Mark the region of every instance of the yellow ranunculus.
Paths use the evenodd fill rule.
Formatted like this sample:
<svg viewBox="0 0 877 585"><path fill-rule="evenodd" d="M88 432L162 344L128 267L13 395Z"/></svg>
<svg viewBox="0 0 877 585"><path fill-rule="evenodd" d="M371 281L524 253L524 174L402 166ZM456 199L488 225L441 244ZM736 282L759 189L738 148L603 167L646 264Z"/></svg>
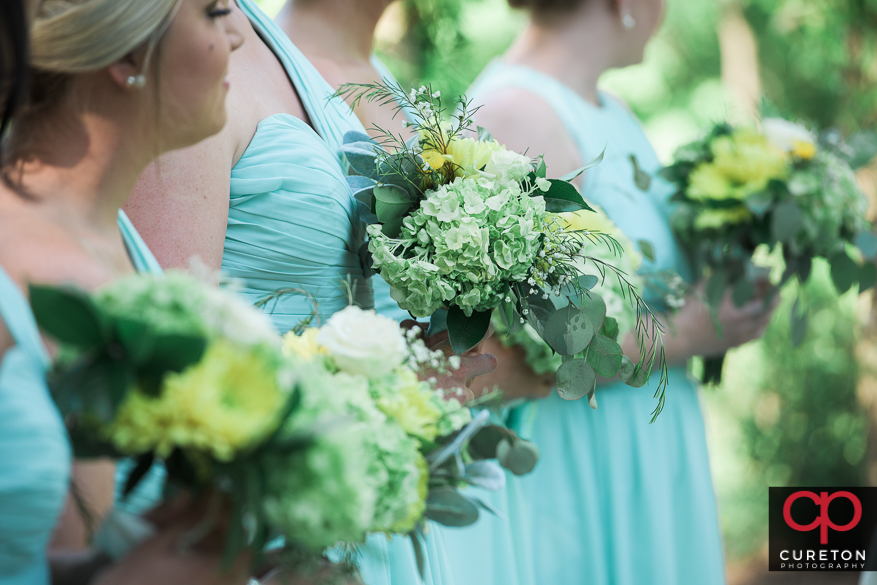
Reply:
<svg viewBox="0 0 877 585"><path fill-rule="evenodd" d="M781 150L771 144L765 136L752 129L742 128L729 135L721 136L713 140L710 146L713 153L713 161L701 164L692 171L687 196L695 200L743 200L755 193L762 191L772 179L785 179L789 172L787 155Z"/></svg>
<svg viewBox="0 0 877 585"><path fill-rule="evenodd" d="M810 160L815 156L817 151L816 146L813 142L803 141L796 141L793 146L791 153L794 156L802 160Z"/></svg>
<svg viewBox="0 0 877 585"><path fill-rule="evenodd" d="M276 356L245 350L225 340L218 340L210 345L199 363L182 372L166 375L159 397L149 396L138 390L129 394L108 431L109 440L123 453L132 455L155 450L158 457L165 458L176 448L211 456L220 461L230 461L241 451L253 445L275 430L282 407L288 395L278 385Z"/></svg>
<svg viewBox="0 0 877 585"><path fill-rule="evenodd" d="M395 375L396 384L392 391L381 393L376 399L377 406L389 418L397 422L407 434L431 441L436 438L438 431L438 424L444 413L441 407L437 402L435 391L427 384L422 383L413 371L406 369L399 369Z"/></svg>
<svg viewBox="0 0 877 585"><path fill-rule="evenodd" d="M470 138L453 139L447 147L447 154L455 165L456 176L467 177L474 176L489 163L493 154L503 148L501 144L495 140L487 142L475 140Z"/></svg>
<svg viewBox="0 0 877 585"><path fill-rule="evenodd" d="M424 457L418 456L416 465L420 474L418 482L418 500L409 506L407 517L397 522L389 528L391 533L404 534L411 532L417 523L424 515L426 508L426 500L429 488L429 465Z"/></svg>
<svg viewBox="0 0 877 585"><path fill-rule="evenodd" d="M727 208L705 209L695 218L694 225L697 230L713 229L717 229L725 226L744 222L750 219L752 216L751 212L745 207L741 205Z"/></svg>
<svg viewBox="0 0 877 585"><path fill-rule="evenodd" d="M319 328L308 328L300 335L290 332L285 335L283 341L284 354L300 358L306 361L311 361L320 355L328 355L328 350L317 343L317 337L319 332Z"/></svg>

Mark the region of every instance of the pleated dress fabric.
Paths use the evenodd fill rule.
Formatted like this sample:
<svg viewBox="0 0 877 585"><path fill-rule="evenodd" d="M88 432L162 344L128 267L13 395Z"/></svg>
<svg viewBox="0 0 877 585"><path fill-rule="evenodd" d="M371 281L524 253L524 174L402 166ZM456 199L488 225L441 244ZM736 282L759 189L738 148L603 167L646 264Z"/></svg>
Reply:
<svg viewBox="0 0 877 585"><path fill-rule="evenodd" d="M254 303L283 288L297 291L268 302L265 307L279 332L285 332L315 312L322 321L352 302L364 308L376 307L380 312L399 320L408 317L389 296L389 287L378 278L367 278L360 250L367 236L358 205L346 184L347 165L340 152L344 134L352 129L364 133L364 127L344 101L331 97L335 92L285 34L250 0L236 0L256 30L284 66L303 103L313 128L295 117L281 114L262 120L251 143L232 171L228 227L222 265L223 273L240 281L242 295ZM420 582L412 546L408 537L373 535L357 552L358 565L366 585L398 585ZM426 568L424 581L429 585L450 585L453 580L444 560L442 541L431 532L425 543Z"/></svg>
<svg viewBox="0 0 877 585"><path fill-rule="evenodd" d="M18 287L0 266L0 314L15 343L2 357L0 364L0 487L0 585L48 585L50 581L47 558L47 549L68 493L71 472L72 450L59 412L55 406L46 384L46 373L51 362L28 302ZM120 210L118 224L133 264L138 271L152 271L158 268L158 264L126 216Z"/></svg>
<svg viewBox="0 0 877 585"><path fill-rule="evenodd" d="M510 412L509 424L540 448L541 458L532 474L510 482L507 492L495 499L509 517L507 524L488 518L471 531L460 531L447 540L448 554L458 585L511 583L539 585L676 585L682 583L709 585L725 583L723 552L707 450L704 420L697 387L683 367L670 368L666 406L654 424L648 424L656 404L653 394L656 382L638 390L617 382L600 386L597 391L598 410L591 409L586 401L566 402L553 393L550 398L526 403ZM496 62L482 74L471 93L476 103L498 90L515 87L536 93L553 109L577 144L583 163L593 159L606 149L604 161L586 174L583 196L600 205L631 240L648 240L655 248L655 262L645 261L643 272L672 270L689 279L691 270L669 227L671 188L656 175L661 164L636 118L613 97L600 93L600 107L590 104L557 80L533 69ZM631 155L652 178L650 189L643 191L635 186ZM660 299L645 299L660 311Z"/></svg>

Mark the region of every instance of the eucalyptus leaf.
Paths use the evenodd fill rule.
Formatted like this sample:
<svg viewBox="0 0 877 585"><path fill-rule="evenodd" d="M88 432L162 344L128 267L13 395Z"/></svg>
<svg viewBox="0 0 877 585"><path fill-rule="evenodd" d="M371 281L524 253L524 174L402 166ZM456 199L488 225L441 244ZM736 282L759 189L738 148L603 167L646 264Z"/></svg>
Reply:
<svg viewBox="0 0 877 585"><path fill-rule="evenodd" d="M426 502L425 516L430 519L442 525L453 527L461 527L470 525L477 521L479 514L477 505L450 486L440 486L429 490Z"/></svg>
<svg viewBox="0 0 877 585"><path fill-rule="evenodd" d="M69 286L47 286L31 284L29 288L29 299L36 320L41 329L60 342L85 349L94 348L108 341L110 329L108 320L85 291Z"/></svg>
<svg viewBox="0 0 877 585"><path fill-rule="evenodd" d="M413 531L408 534L411 539L417 566L418 572L422 580L425 580L425 558L422 540L417 532L418 531Z"/></svg>
<svg viewBox="0 0 877 585"><path fill-rule="evenodd" d="M517 438L514 440L503 439L499 444L497 448L497 458L501 466L515 475L520 476L528 474L532 471L539 459L539 450L533 443Z"/></svg>
<svg viewBox="0 0 877 585"><path fill-rule="evenodd" d="M505 475L499 465L492 461L476 461L466 465L464 474L462 479L473 485L492 491L497 491L504 488L506 481Z"/></svg>
<svg viewBox="0 0 877 585"><path fill-rule="evenodd" d="M563 355L574 355L583 351L591 341L596 332L594 326L583 311L570 304L566 307L558 310L551 315L545 326L545 341L555 351Z"/></svg>
<svg viewBox="0 0 877 585"><path fill-rule="evenodd" d="M772 235L777 241L786 242L793 238L800 228L803 222L803 215L800 208L794 200L788 199L777 205L774 210L771 219L771 231Z"/></svg>
<svg viewBox="0 0 877 585"><path fill-rule="evenodd" d="M619 332L619 326L617 321L615 318L607 316L604 321L603 325L599 332L600 334L606 336L616 342Z"/></svg>
<svg viewBox="0 0 877 585"><path fill-rule="evenodd" d="M744 202L746 208L756 216L760 218L764 216L766 212L772 208L774 199L773 195L770 191L766 190L748 196Z"/></svg>
<svg viewBox="0 0 877 585"><path fill-rule="evenodd" d="M476 460L497 458L498 444L504 439L514 437L513 433L506 428L495 425L489 425L484 427L470 439L468 446L468 452Z"/></svg>
<svg viewBox="0 0 877 585"><path fill-rule="evenodd" d="M605 302L601 295L597 294L587 293L583 295L583 311L588 317L595 331L599 331L602 326L607 314L607 310Z"/></svg>
<svg viewBox="0 0 877 585"><path fill-rule="evenodd" d="M459 306L453 305L448 310L447 322L449 339L452 348L457 355L461 355L481 342L489 330L491 317L491 311L474 312L468 318Z"/></svg>
<svg viewBox="0 0 877 585"><path fill-rule="evenodd" d="M497 517L503 521L507 521L507 518L496 508L490 504L479 498L470 495L469 498L477 505L481 508L489 512Z"/></svg>
<svg viewBox="0 0 877 585"><path fill-rule="evenodd" d="M876 235L870 231L865 230L856 235L855 241L855 245L860 249L864 256L870 260L874 260L877 255L877 235Z"/></svg>
<svg viewBox="0 0 877 585"><path fill-rule="evenodd" d="M647 260L654 262L655 260L655 254L653 245L649 241L640 239L638 242L638 246L640 251Z"/></svg>
<svg viewBox="0 0 877 585"><path fill-rule="evenodd" d="M594 288L600 281L599 277L595 275L587 274L588 275L583 275L578 278L578 282L581 287L586 290L590 290Z"/></svg>
<svg viewBox="0 0 877 585"><path fill-rule="evenodd" d="M586 356L587 361L598 375L605 378L611 378L617 375L622 366L623 351L619 344L608 337L597 335L587 349Z"/></svg>
<svg viewBox="0 0 877 585"><path fill-rule="evenodd" d="M635 185L642 191L648 191L651 184L651 179L650 175L642 170L635 155L630 155L629 159L633 168L633 176Z"/></svg>
<svg viewBox="0 0 877 585"><path fill-rule="evenodd" d="M842 294L849 290L859 277L859 267L845 252L841 252L829 259L831 278L839 294Z"/></svg>
<svg viewBox="0 0 877 585"><path fill-rule="evenodd" d="M625 384L632 387L639 388L645 385L648 380L649 375L647 370L642 367L638 364L634 364L628 357L622 356L622 365L618 375Z"/></svg>
<svg viewBox="0 0 877 585"><path fill-rule="evenodd" d="M566 362L561 365L556 372L556 386L559 396L565 400L578 400L588 395L595 386L597 374L591 365L585 359L577 358Z"/></svg>

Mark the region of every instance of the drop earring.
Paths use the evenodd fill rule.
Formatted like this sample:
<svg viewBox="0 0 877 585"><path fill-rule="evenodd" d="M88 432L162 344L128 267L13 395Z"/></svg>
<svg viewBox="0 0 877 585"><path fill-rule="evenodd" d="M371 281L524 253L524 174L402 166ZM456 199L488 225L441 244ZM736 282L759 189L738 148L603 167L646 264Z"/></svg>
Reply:
<svg viewBox="0 0 877 585"><path fill-rule="evenodd" d="M135 76L129 76L126 81L126 85L131 88L141 88L145 86L146 78L144 74L139 74Z"/></svg>
<svg viewBox="0 0 877 585"><path fill-rule="evenodd" d="M635 20L627 7L623 7L621 12L621 16L622 24L625 29L630 30L634 28L636 24Z"/></svg>

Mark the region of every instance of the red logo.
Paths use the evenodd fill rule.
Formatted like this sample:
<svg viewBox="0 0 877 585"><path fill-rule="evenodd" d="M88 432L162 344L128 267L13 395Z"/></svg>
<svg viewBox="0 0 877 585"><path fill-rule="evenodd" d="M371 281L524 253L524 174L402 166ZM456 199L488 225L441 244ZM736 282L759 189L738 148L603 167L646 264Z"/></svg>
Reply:
<svg viewBox="0 0 877 585"><path fill-rule="evenodd" d="M828 492L821 492L818 496L814 492L800 491L794 493L786 499L783 509L783 516L788 526L798 531L811 531L820 527L820 543L823 545L827 544L828 529L839 531L848 531L855 527L860 522L862 515L862 508L860 500L854 495L847 491L837 491L828 496ZM794 501L802 497L811 499L820 508L820 514L812 523L805 525L800 525L793 520L791 514L791 507ZM847 525L839 526L830 521L829 514L829 504L836 498L845 498L853 504L854 510L854 517Z"/></svg>

